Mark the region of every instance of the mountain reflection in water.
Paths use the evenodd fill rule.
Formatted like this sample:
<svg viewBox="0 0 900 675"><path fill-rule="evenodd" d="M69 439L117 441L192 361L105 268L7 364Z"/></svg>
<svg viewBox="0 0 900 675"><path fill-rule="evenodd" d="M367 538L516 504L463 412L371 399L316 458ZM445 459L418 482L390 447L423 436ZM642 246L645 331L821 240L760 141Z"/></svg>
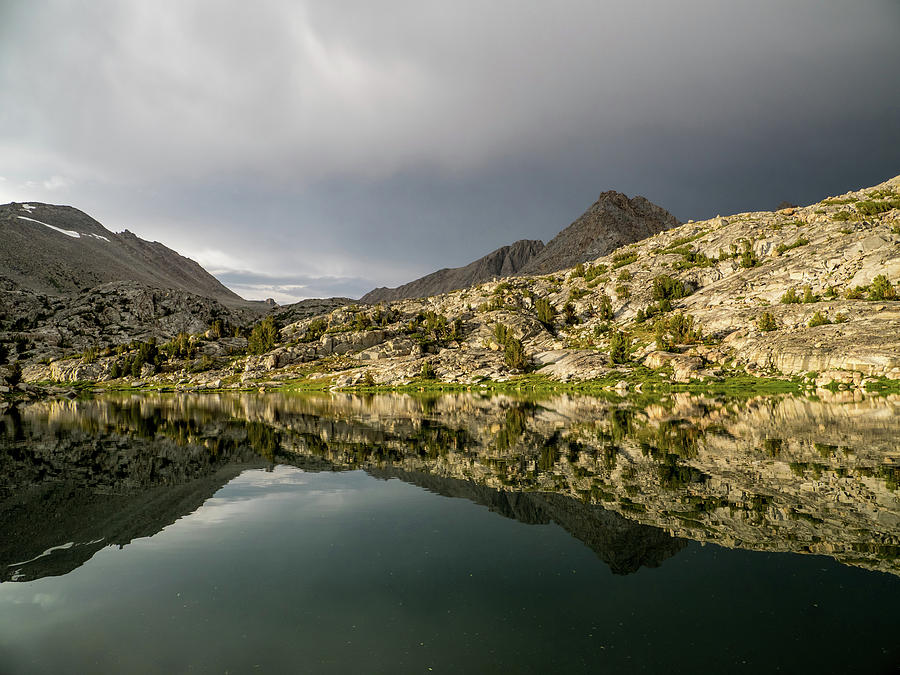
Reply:
<svg viewBox="0 0 900 675"><path fill-rule="evenodd" d="M617 574L658 566L693 540L735 548L829 555L844 563L900 575L900 401L886 398L826 401L794 397L760 398L742 402L679 394L656 404L563 396L534 401L457 394L426 397L399 395L367 396L336 394L292 396L271 394L139 395L76 401L49 401L17 408L0 417L0 566L3 581L25 581L72 572L104 547L150 536L195 510L243 470L284 464L310 471L364 470L375 478L396 478L445 496L464 498L527 524L555 522L591 548Z"/></svg>

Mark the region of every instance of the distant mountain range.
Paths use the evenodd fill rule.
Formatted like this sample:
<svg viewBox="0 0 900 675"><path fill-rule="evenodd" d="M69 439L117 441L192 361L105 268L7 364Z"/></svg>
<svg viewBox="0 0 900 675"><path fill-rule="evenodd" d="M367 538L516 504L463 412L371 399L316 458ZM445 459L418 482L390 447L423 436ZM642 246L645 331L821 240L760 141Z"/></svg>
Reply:
<svg viewBox="0 0 900 675"><path fill-rule="evenodd" d="M196 262L181 255L160 243L143 240L127 230L117 234L108 230L97 221L76 208L31 202L0 205L0 231L3 235L0 250L0 277L5 277L19 288L37 293L59 296L73 295L108 282L132 281L153 288L178 290L215 300L230 308L246 308L263 304L248 302L227 288Z"/></svg>
<svg viewBox="0 0 900 675"><path fill-rule="evenodd" d="M463 267L442 269L396 288L379 287L362 296L361 301L367 303L389 302L395 300L407 298L425 297L471 286L494 278L515 275L544 248L543 242L536 240L521 240L510 245L502 247Z"/></svg>
<svg viewBox="0 0 900 675"><path fill-rule="evenodd" d="M77 208L33 202L0 205L0 343L23 339L41 347L29 353L30 357L47 359L72 350L84 350L99 344L118 344L136 340L168 340L182 332L203 333L216 321L230 328L248 326L270 311L279 325L288 325L354 303L348 298L311 299L280 307L260 301L247 301L231 291L197 263L158 242L147 241L126 230L116 234ZM603 255L624 244L631 243L679 224L672 214L644 199L605 191L585 213L545 245L539 240L521 240L503 247L463 267L443 269L399 287L374 289L360 300L370 304L401 299L434 296L501 277L554 272Z"/></svg>
<svg viewBox="0 0 900 675"><path fill-rule="evenodd" d="M621 192L607 191L580 217L563 230L546 245L537 240L520 240L511 245L502 247L463 267L445 268L395 288L378 287L362 297L361 301L367 303L388 302L401 299L433 296L479 284L500 277L545 274L572 267L608 254L619 247L643 239L681 224L672 214L641 196L630 198Z"/></svg>
<svg viewBox="0 0 900 675"><path fill-rule="evenodd" d="M217 301L230 309L264 309L263 303L244 300L196 263L158 242L148 242L128 231L113 233L90 216L73 207L32 202L0 205L0 230L4 234L0 252L0 279L22 290L55 297L76 295L108 282L133 282L150 288L176 290ZM445 268L395 288L379 287L361 297L363 303L389 302L397 299L426 297L475 285L500 277L554 272L602 256L619 247L680 224L674 216L640 196L630 199L620 192L605 191L586 212L546 244L538 240L520 240L496 250L463 267ZM307 314L311 309L299 302L294 313ZM335 298L333 305L345 304L347 298Z"/></svg>

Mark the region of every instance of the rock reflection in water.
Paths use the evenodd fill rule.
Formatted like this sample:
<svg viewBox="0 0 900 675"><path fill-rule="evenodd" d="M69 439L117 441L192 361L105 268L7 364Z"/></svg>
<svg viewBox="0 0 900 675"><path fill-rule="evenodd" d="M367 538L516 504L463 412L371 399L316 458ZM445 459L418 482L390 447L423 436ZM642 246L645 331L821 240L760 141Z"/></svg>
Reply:
<svg viewBox="0 0 900 675"><path fill-rule="evenodd" d="M399 478L446 496L462 497L527 523L556 522L593 549L614 572L629 573L643 566L655 567L682 548L686 539L761 550L827 554L843 562L899 574L900 530L900 402L883 398L829 402L797 397L761 398L742 402L681 395L653 404L564 396L533 402L502 396L443 395L434 397L325 395L272 395L134 396L32 404L0 418L0 513L3 532L0 554L4 580L24 580L71 571L104 546L151 535L195 509L243 469L287 463L310 471L362 469L379 478Z"/></svg>

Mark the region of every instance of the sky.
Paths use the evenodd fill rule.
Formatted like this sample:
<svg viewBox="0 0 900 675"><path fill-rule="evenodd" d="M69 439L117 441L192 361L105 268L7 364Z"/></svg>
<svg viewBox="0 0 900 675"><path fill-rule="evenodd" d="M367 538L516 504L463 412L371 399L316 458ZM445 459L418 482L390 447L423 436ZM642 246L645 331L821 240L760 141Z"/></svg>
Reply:
<svg viewBox="0 0 900 675"><path fill-rule="evenodd" d="M36 201L77 206L114 231L128 230L194 258L243 297L288 302L307 297L358 296L379 285L398 285L442 267L463 265L516 239L549 239L580 215L605 189L643 195L684 220L776 207L783 199L801 205L900 175L900 3L896 0L646 0L642 2L495 0L379 0L160 0L0 0L0 203Z"/></svg>

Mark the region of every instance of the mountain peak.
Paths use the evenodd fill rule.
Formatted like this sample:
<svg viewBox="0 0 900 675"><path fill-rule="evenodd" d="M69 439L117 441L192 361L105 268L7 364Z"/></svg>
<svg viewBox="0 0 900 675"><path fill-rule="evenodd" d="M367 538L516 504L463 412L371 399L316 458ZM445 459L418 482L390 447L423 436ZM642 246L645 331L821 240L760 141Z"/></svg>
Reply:
<svg viewBox="0 0 900 675"><path fill-rule="evenodd" d="M243 306L249 304L225 287L198 264L157 242L148 242L126 230L120 234L113 233L92 217L74 207L31 202L0 205L0 231L4 244L0 249L0 274L21 287L36 292L59 296L66 296L103 283L118 281L132 281L156 288L186 291L202 297L214 299L230 306Z"/></svg>
<svg viewBox="0 0 900 675"><path fill-rule="evenodd" d="M672 214L642 196L629 197L621 192L610 190L601 193L597 200L576 220L550 241L543 250L524 266L519 274L543 274L575 266L576 264L590 261L607 254L619 247L645 238L681 224Z"/></svg>

